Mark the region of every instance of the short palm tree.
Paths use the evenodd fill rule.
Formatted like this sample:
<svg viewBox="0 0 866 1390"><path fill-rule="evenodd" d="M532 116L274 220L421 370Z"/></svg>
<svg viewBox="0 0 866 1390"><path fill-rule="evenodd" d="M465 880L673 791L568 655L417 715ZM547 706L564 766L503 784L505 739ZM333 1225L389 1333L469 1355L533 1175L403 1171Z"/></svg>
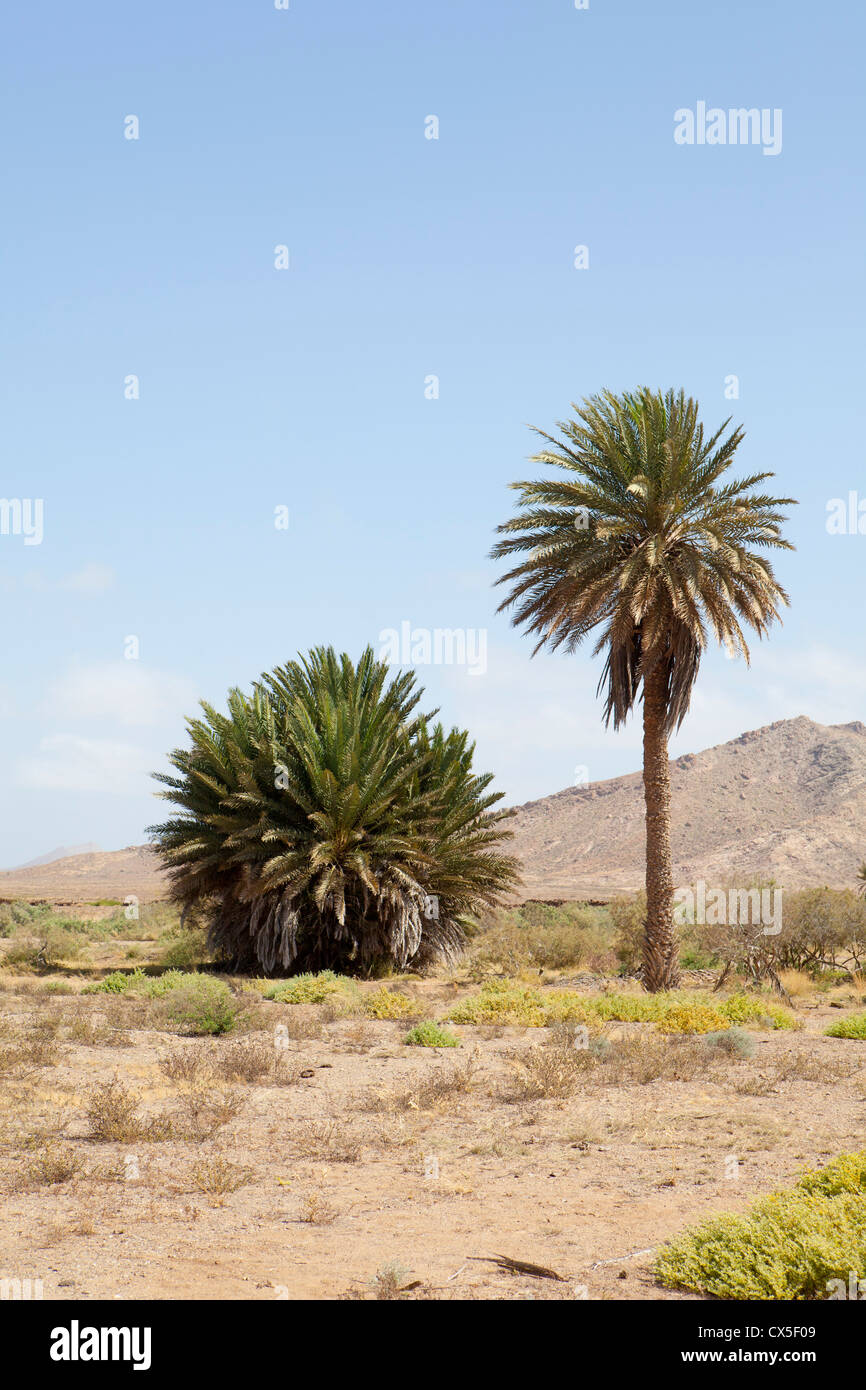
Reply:
<svg viewBox="0 0 866 1390"><path fill-rule="evenodd" d="M170 756L178 776L158 775L167 790L160 794L180 807L182 814L150 830L171 876L173 897L185 907L203 908L213 949L237 968L291 971L329 968L363 974L388 965L401 969L456 955L464 941L463 919L483 904L492 904L516 879L516 862L500 852L507 812L491 809L503 794L488 791L491 775L474 775L468 735L455 729L448 733L415 710L422 695L411 672L393 677L368 647L358 663L321 648L262 677L249 696L233 689L224 715L203 703L204 718L188 721L191 746Z"/></svg>
<svg viewBox="0 0 866 1390"><path fill-rule="evenodd" d="M779 507L793 502L753 491L770 473L726 481L724 476L744 435L739 427L727 434L728 420L709 438L699 421L697 402L679 393L640 389L617 396L607 391L584 401L571 420L557 424L561 439L536 430L548 444L531 461L562 469L562 475L535 482L513 483L520 496L518 515L502 525L494 556L520 559L498 582L512 586L501 608L514 608L512 621L538 637L536 646L573 651L591 631L597 636L593 654L605 653L599 688L605 699L605 721L619 727L642 697L644 772L647 838L646 867L647 912L643 956L643 983L652 991L676 986L679 974L673 910L668 739L687 712L708 634L750 660L741 623L763 636L788 599L761 550L794 548L781 536Z"/></svg>

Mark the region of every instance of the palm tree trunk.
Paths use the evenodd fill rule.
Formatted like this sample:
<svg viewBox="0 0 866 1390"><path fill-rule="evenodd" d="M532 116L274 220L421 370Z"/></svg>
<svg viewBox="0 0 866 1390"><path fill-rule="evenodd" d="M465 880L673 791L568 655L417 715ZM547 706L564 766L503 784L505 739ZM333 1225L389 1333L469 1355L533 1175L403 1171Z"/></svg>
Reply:
<svg viewBox="0 0 866 1390"><path fill-rule="evenodd" d="M667 737L665 726L667 687L665 663L658 660L644 678L643 707L643 774L646 810L646 878L647 914L643 947L643 984L651 992L674 988L679 984L678 944L673 924L673 900L674 894L670 834L670 782Z"/></svg>

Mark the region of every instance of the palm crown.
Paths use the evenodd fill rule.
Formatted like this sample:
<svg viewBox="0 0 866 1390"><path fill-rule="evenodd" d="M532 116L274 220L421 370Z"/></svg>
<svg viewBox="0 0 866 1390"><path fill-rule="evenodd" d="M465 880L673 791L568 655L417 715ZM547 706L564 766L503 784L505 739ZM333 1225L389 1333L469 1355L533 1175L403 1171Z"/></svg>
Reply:
<svg viewBox="0 0 866 1390"><path fill-rule="evenodd" d="M571 420L558 424L562 439L537 431L549 444L532 461L557 466L566 476L513 484L520 494L521 513L498 528L504 536L493 549L496 556L521 555L521 562L498 581L512 586L501 608L516 605L512 620L540 637L537 645L573 650L591 630L601 627L593 653L607 653L599 688L606 696L606 719L619 726L634 706L641 679L658 660L664 664L667 687L665 730L679 726L686 712L708 633L749 660L743 625L763 635L788 597L775 578L770 562L755 549L792 549L780 533L780 506L793 502L753 491L770 473L722 481L744 433L725 424L705 439L696 402L680 393L641 390L617 397L609 391L585 401Z"/></svg>

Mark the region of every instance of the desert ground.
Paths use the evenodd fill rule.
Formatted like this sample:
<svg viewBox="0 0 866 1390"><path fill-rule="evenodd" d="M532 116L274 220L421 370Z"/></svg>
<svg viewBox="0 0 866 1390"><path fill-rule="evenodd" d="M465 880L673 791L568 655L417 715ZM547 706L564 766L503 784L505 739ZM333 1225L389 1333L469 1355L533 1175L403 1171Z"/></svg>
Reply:
<svg viewBox="0 0 866 1390"><path fill-rule="evenodd" d="M264 982L225 976L236 1011L230 1032L196 1037L165 1014L164 999L90 991L118 968L155 979L166 960L163 928L145 920L122 935L89 938L75 959L57 964L13 949L29 939L22 928L0 942L0 1185L0 1277L41 1280L45 1299L664 1299L696 1296L661 1287L652 1276L653 1256L663 1242L710 1213L732 1211L863 1144L866 1064L862 1041L824 1036L826 1027L866 1003L866 986L860 977L816 987L805 976L790 980L795 1027L784 1031L748 1024L751 1055L730 1055L696 1034L661 1034L652 1023L603 1022L592 1028L594 1062L579 1054L569 1028L443 1023L460 1046L413 1046L404 1041L414 1020L444 1020L460 1001L477 996L484 969L471 956L441 974L362 982L348 1001L337 994L307 1005L263 998ZM513 977L540 995L567 987L592 1001L612 991L640 994L640 985L597 969L519 969ZM710 1002L715 972L701 969L683 979L692 996ZM400 998L403 1017L369 1017L388 993ZM96 932L116 907L80 908Z"/></svg>

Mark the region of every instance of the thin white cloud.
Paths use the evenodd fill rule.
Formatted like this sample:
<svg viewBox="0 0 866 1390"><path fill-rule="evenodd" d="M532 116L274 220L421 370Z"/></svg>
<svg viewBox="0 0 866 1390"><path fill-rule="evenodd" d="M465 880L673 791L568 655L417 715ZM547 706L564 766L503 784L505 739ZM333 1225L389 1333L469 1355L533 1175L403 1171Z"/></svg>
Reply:
<svg viewBox="0 0 866 1390"><path fill-rule="evenodd" d="M195 713L198 697L194 684L186 678L154 669L139 661L119 660L75 666L53 684L44 703L43 712L46 717L61 721L98 719L126 727L150 727L174 723L185 715Z"/></svg>
<svg viewBox="0 0 866 1390"><path fill-rule="evenodd" d="M48 594L60 592L75 592L89 597L103 593L112 587L115 581L115 572L109 567L94 563L87 563L82 569L68 573L55 580L48 578L42 570L32 570L19 577L8 575L0 576L0 587L5 592L25 591Z"/></svg>
<svg viewBox="0 0 866 1390"><path fill-rule="evenodd" d="M35 790L96 792L107 795L132 796L150 793L149 774L153 770L154 758L147 750L120 741L86 738L69 734L58 734L42 738L37 752L19 763L16 780L19 786Z"/></svg>
<svg viewBox="0 0 866 1390"><path fill-rule="evenodd" d="M104 592L113 586L115 576L113 570L108 567L94 563L89 563L80 570L65 576L58 582L58 587L63 590L78 592L84 594L98 594Z"/></svg>

